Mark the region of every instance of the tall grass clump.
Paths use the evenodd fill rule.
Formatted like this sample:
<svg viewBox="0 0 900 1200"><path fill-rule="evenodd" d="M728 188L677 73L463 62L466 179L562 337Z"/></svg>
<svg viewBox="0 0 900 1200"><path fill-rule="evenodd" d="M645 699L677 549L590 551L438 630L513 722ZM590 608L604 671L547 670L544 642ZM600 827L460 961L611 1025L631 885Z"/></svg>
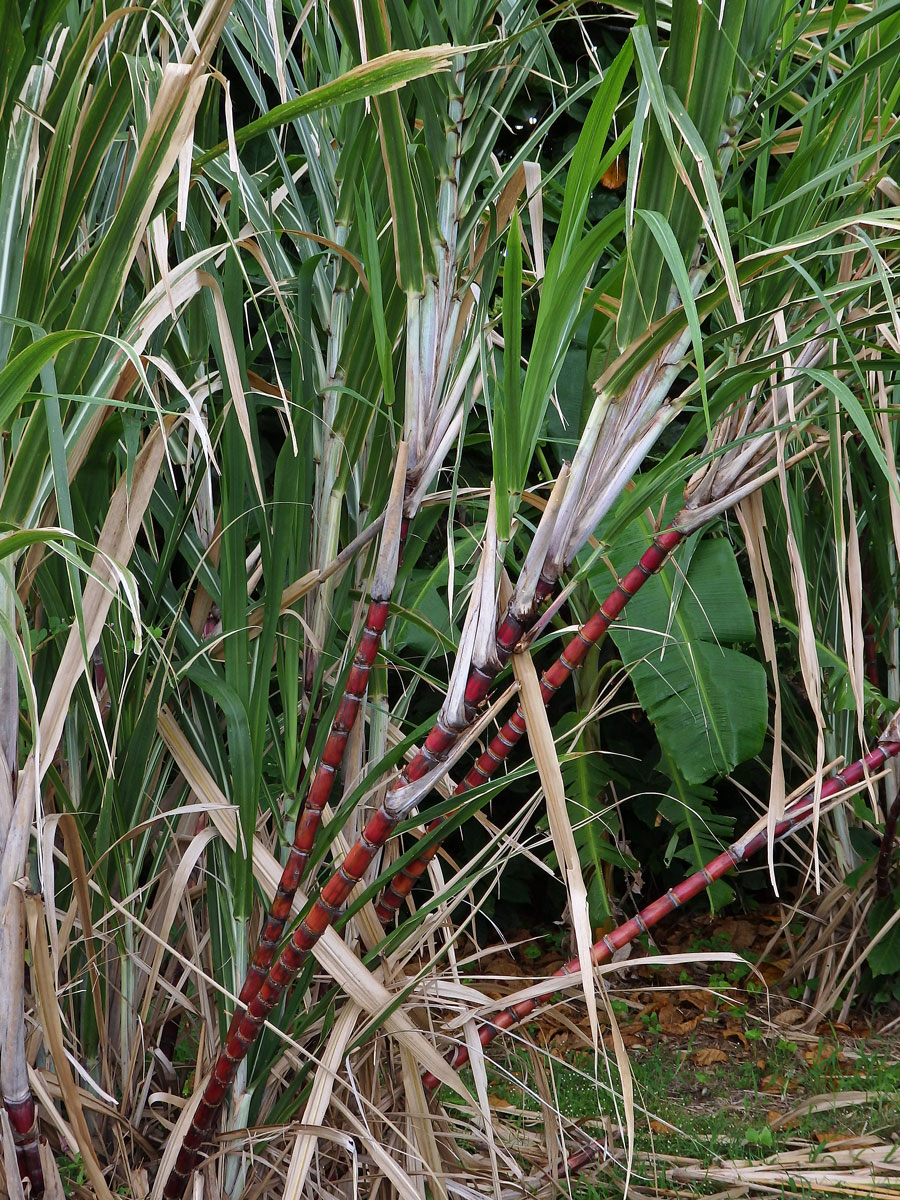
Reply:
<svg viewBox="0 0 900 1200"><path fill-rule="evenodd" d="M660 793L657 815L692 874L668 894L684 901L767 845L771 880L785 886L773 845L803 825L823 835L794 848L829 894L866 868L853 822L877 831L887 807L872 777L900 748L886 722L900 704L895 648L898 505L892 382L900 329L892 286L900 212L894 180L900 17L892 3L829 9L774 0L618 6L597 21L531 0L361 5L226 0L150 5L10 0L0 18L0 475L0 990L7 1015L0 1055L7 1188L180 1198L196 1181L229 1196L382 1188L407 1196L537 1185L596 1156L549 1104L540 1147L522 1156L488 1101L482 993L459 963L482 935L478 906L526 861L555 878L595 1047L605 986L591 968L653 922L622 911L615 884L630 864L613 846L601 799L613 776L603 711L616 691L644 712L641 752L656 762L654 781L621 775L635 793ZM759 804L751 834L731 841L716 785L735 772ZM848 1004L866 960L863 951L832 965L829 1005ZM610 1119L634 1130L624 1050ZM831 803L841 784L868 784L866 811ZM436 851L465 825L449 875ZM865 923L869 883L847 900ZM494 1028L534 1011L526 996Z"/></svg>

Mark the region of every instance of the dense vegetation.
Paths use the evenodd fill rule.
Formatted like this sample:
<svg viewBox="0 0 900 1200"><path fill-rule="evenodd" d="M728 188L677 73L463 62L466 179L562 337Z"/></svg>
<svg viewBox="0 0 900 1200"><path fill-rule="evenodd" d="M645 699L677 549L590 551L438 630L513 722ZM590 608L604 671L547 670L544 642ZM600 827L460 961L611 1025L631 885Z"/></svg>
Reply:
<svg viewBox="0 0 900 1200"><path fill-rule="evenodd" d="M813 914L793 964L810 1020L894 1001L900 957L892 867L900 655L895 389L900 323L893 287L900 198L892 173L898 132L900 3L797 5L786 0L548 5L532 0L127 3L112 11L97 0L8 0L0 9L0 857L3 1142L8 1190L88 1186L94 1195L181 1196L198 1161L216 1195L327 1194L357 1186L421 1198L545 1185L548 1170L592 1168L600 1143L578 1141L547 1097L544 1150L524 1160L489 1104L487 1062L505 1051L485 1025L491 995L465 967L504 932L565 922L571 981L541 985L538 1000L567 985L597 1048L601 1019L612 1027L621 1099L597 1099L633 1139L627 1056L599 964L684 902L753 906L774 887ZM534 1011L535 996L520 996L495 1024L507 1027ZM738 885L733 869L758 850L761 869Z"/></svg>

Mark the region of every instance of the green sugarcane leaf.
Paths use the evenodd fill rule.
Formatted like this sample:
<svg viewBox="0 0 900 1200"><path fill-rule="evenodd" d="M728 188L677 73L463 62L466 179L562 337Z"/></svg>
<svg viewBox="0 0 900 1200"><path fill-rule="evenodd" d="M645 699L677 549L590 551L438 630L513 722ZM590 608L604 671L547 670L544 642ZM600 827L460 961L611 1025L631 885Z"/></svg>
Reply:
<svg viewBox="0 0 900 1200"><path fill-rule="evenodd" d="M51 471L53 478L54 493L61 526L75 533L75 525L68 479L64 434L60 411L59 399L52 363L48 362L42 369L41 378L45 393L44 400L45 419L48 433ZM68 574L76 624L81 636L82 648L86 661L88 656L84 634L85 624L82 603L82 593L77 572L73 564L68 564Z"/></svg>
<svg viewBox="0 0 900 1200"><path fill-rule="evenodd" d="M231 787L231 799L238 809L239 819L239 835L235 853L236 890L233 897L234 915L241 918L241 905L246 905L252 895L252 868L253 838L257 813L257 796L253 788L255 772L248 714L244 703L238 694L200 658L194 660L185 673L198 687L214 700L224 715L227 739L227 767L221 782Z"/></svg>
<svg viewBox="0 0 900 1200"><path fill-rule="evenodd" d="M96 335L86 331L73 329L44 335L13 357L0 372L0 430L5 430L11 417L17 414L21 402L36 377L58 352L79 339L96 339Z"/></svg>
<svg viewBox="0 0 900 1200"><path fill-rule="evenodd" d="M627 142L627 129L608 148L606 144L633 59L629 43L609 67L599 86L575 150L566 185L562 216L548 257L533 341L521 393L521 444L518 461L511 465L510 488L520 492L544 422L551 395L582 314L585 299L584 292L602 254L614 237L621 232L624 222L624 207L618 206L585 234L583 230L590 196L600 177Z"/></svg>
<svg viewBox="0 0 900 1200"><path fill-rule="evenodd" d="M391 642L394 650L406 649L411 652L426 655L434 652L436 642L446 651L454 649L459 634L454 622L448 618L447 586L448 582L448 560L431 569L415 567L411 572L404 591L404 604L396 606L399 617Z"/></svg>
<svg viewBox="0 0 900 1200"><path fill-rule="evenodd" d="M688 784L697 784L727 772L761 750L768 716L765 670L757 660L731 647L755 639L755 626L733 551L724 539L701 541L686 570L686 583L676 601L678 562L668 565L629 602L623 621L610 632L630 673L641 704L653 724L663 750L668 753ZM588 577L599 602L609 591L609 571L594 569ZM631 564L626 554L614 555L615 567L623 573Z"/></svg>
<svg viewBox="0 0 900 1200"><path fill-rule="evenodd" d="M641 164L639 180L630 180L627 202L630 217L638 208L660 212L671 226L684 262L689 262L696 250L702 223L701 204L708 202L718 242L717 251L723 267L733 305L740 307L736 276L716 182L713 156L723 129L729 120L736 50L743 17L743 0L725 6L721 13L687 0L674 0L670 44L661 63L645 26L634 28L632 35L641 75L641 90L637 104L638 115L650 109L653 119L639 129L636 118L632 139L631 161ZM628 246L629 274L617 322L617 342L623 350L667 310L671 277L666 260L647 227L636 223L631 227Z"/></svg>
<svg viewBox="0 0 900 1200"><path fill-rule="evenodd" d="M582 318L587 298L584 291L590 272L601 254L624 226L624 211L621 207L612 211L573 248L570 258L562 267L558 276L546 279L538 315L532 347L522 388L523 463L518 464L521 470L527 469L543 423L552 391L565 360L575 330Z"/></svg>
<svg viewBox="0 0 900 1200"><path fill-rule="evenodd" d="M698 870L721 852L733 836L734 818L715 813L713 808L716 798L715 790L701 783L689 784L671 756L663 751L660 767L670 779L669 794L661 798L657 812L675 828L676 836L674 855L687 863L692 872ZM707 892L712 910L726 905L734 896L733 889L722 880L716 880Z"/></svg>
<svg viewBox="0 0 900 1200"><path fill-rule="evenodd" d="M0 320L0 366L5 366L15 327L9 318L15 313L20 300L24 258L28 234L28 206L25 202L29 186L29 157L35 120L33 109L38 100L45 75L43 70L35 70L22 97L19 116L11 133L0 177L0 313L6 319Z"/></svg>
<svg viewBox="0 0 900 1200"><path fill-rule="evenodd" d="M7 0L0 8L0 119L5 126L7 114L18 93L21 76L21 68L25 55L25 44L22 32L22 21L17 0Z"/></svg>
<svg viewBox="0 0 900 1200"><path fill-rule="evenodd" d="M346 72L337 78L294 99L271 108L263 116L235 131L234 139L238 149L254 138L271 132L314 112L390 93L417 79L449 69L452 53L459 53L465 48L439 45L419 49L388 51ZM195 159L194 166L199 167L228 151L228 142L224 141Z"/></svg>
<svg viewBox="0 0 900 1200"><path fill-rule="evenodd" d="M562 211L557 232L548 262L548 273L567 257L576 241L580 238L591 197L602 174L613 161L626 141L627 129L618 137L612 151L606 144L623 88L633 62L633 47L629 39L605 73L575 146L567 175Z"/></svg>
<svg viewBox="0 0 900 1200"><path fill-rule="evenodd" d="M59 227L52 247L57 252L48 262L51 278L61 267L79 223L84 217L85 206L116 135L128 113L132 100L124 54L114 55L85 112L79 114L77 140L70 150L71 174L66 178L64 198L59 214Z"/></svg>
<svg viewBox="0 0 900 1200"><path fill-rule="evenodd" d="M703 186L703 199L707 205L715 237L714 248L727 283L735 319L741 321L743 313L735 264L731 250L730 237L721 200L715 166L711 155L685 107L677 96L669 94L669 105L672 118L684 142L692 156Z"/></svg>
<svg viewBox="0 0 900 1200"><path fill-rule="evenodd" d="M68 327L105 330L120 298L133 260L151 217L159 194L176 164L181 151L193 134L194 121L202 98L207 77L190 67L170 63L164 71L129 179L108 229L97 247L72 310ZM57 368L61 386L67 390L76 390L88 370L92 356L91 346L82 344L60 356ZM224 22L224 12L219 12L214 27Z"/></svg>
<svg viewBox="0 0 900 1200"><path fill-rule="evenodd" d="M410 139L397 94L392 90L380 94L376 99L382 154L387 177L388 194L392 217L398 283L406 293L422 294L424 285L424 275L432 264L426 262L420 227L420 219L410 151ZM397 52L390 51L390 34L386 21L386 14L375 5L366 11L366 27L370 48L383 57ZM430 73L430 68L420 74Z"/></svg>
<svg viewBox="0 0 900 1200"><path fill-rule="evenodd" d="M141 21L125 14L119 27L118 46L95 89L89 85L91 65L106 41L102 36L98 40L93 20L85 19L50 101L55 112L54 132L42 172L25 259L25 274L30 286L23 294L20 314L48 324L51 320L46 298L57 285L63 259L72 253L69 238L85 215L85 204L94 189L127 110L128 92L123 64L130 60L141 31ZM73 290L93 260L97 242L88 245L82 259L64 273L62 288L66 310L71 310ZM53 103L58 90L60 99Z"/></svg>
<svg viewBox="0 0 900 1200"><path fill-rule="evenodd" d="M836 234L842 234L858 225L875 226L875 214L862 213L824 223L812 229L799 231L761 251L748 255L737 264L737 274L742 286L749 286L769 273L779 288L778 295L783 295L784 273L788 268L787 256L802 249L815 256L814 247L824 245ZM643 366L685 326L685 315L679 308L655 323L644 337L637 339L608 369L596 384L614 394L624 388L639 369ZM727 297L725 282L720 282L700 295L695 303L702 320L718 308ZM900 227L900 208L884 209L877 217L878 224L893 230ZM839 291L842 304L849 300L849 285L841 284Z"/></svg>
<svg viewBox="0 0 900 1200"><path fill-rule="evenodd" d="M604 864L610 864L628 871L637 870L638 862L625 857L617 846L617 836L622 830L614 805L609 805L606 790L613 775L601 752L590 746L588 737L582 732L571 752L562 755L562 750L570 745L574 731L584 728L585 714L575 712L564 716L554 728L554 737L560 750L560 765L566 793L568 813L581 864L585 871L590 921L596 927L611 917L611 907L604 880ZM547 856L548 864L556 866L555 853Z"/></svg>
<svg viewBox="0 0 900 1200"><path fill-rule="evenodd" d="M23 417L18 423L16 452L9 465L0 500L0 510L5 518L11 522L24 524L35 505L41 484L48 455L46 415L43 405L37 405L27 417Z"/></svg>
<svg viewBox="0 0 900 1200"><path fill-rule="evenodd" d="M358 227L363 244L369 288L369 300L371 319L385 402L390 408L394 402L394 381L392 347L386 326L380 255L377 236L377 225L370 190L364 176L361 182L362 202L359 206Z"/></svg>
<svg viewBox="0 0 900 1200"><path fill-rule="evenodd" d="M803 372L831 393L848 414L865 442L875 462L887 481L896 497L897 492L896 485L872 421L867 417L864 407L844 381L827 371L816 368L807 368Z"/></svg>
<svg viewBox="0 0 900 1200"><path fill-rule="evenodd" d="M632 34L641 75L641 85L631 143L630 161L641 164L640 172L630 172L626 201L629 215L640 207L671 215L676 195L676 174L672 159L677 153L668 118L664 89L657 58L658 54L645 27L637 27ZM639 225L629 229L629 287L624 289L617 324L618 343L622 349L651 322L659 307L658 296L664 261L660 253L650 248L648 253L643 244L647 234L642 238ZM657 122L649 120L651 111Z"/></svg>

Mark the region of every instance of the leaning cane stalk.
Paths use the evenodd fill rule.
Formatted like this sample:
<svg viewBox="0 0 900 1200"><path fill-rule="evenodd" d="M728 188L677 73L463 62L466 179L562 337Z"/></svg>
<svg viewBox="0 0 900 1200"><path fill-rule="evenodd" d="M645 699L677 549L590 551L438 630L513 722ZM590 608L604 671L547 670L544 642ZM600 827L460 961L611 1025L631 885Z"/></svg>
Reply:
<svg viewBox="0 0 900 1200"><path fill-rule="evenodd" d="M658 534L633 568L617 583L598 609L578 631L554 663L542 674L540 684L541 696L545 706L622 613L627 603L653 575L659 572L683 540L723 511L762 486L770 477L759 468L773 448L771 432L780 411L766 403L756 413L751 402L718 424L707 447L711 455L739 437L749 439L747 443L725 452L718 463L712 459L691 477L685 490L688 502L663 531ZM520 703L453 793L457 797L489 780L526 733L526 716ZM441 842L437 840L396 874L375 907L383 925L388 924L438 851ZM821 338L810 343L798 357L798 367L814 364L825 350ZM431 822L426 830L430 833L452 817L452 813Z"/></svg>
<svg viewBox="0 0 900 1200"><path fill-rule="evenodd" d="M405 442L398 451L393 493L388 509L397 513L392 534L386 526L363 631L332 727L297 824L293 846L248 975L239 995L242 1003L253 997L271 963L286 923L297 888L311 854L322 814L330 796L348 739L360 710L369 676L389 614L391 598L408 531L431 482L459 431L465 408L465 393L478 360L477 341L465 358L434 423L423 469L411 469Z"/></svg>
<svg viewBox="0 0 900 1200"><path fill-rule="evenodd" d="M764 848L768 842L768 831L764 826L751 831L686 879L597 942L591 949L591 962L595 966L607 961L619 950L710 886L721 877ZM818 794L814 787L787 807L782 820L774 826L773 840L780 840L793 832L811 816L818 803L862 782L900 752L900 712L894 716L873 750L824 782ZM528 998L503 1010L478 1030L479 1040L484 1048L499 1034L527 1017L537 1005L537 999ZM448 1061L456 1070L468 1061L469 1053L466 1045L459 1045ZM579 971L579 960L575 957L553 974L552 979L569 975ZM428 1072L423 1078L425 1089L434 1090L441 1081Z"/></svg>
<svg viewBox="0 0 900 1200"><path fill-rule="evenodd" d="M446 759L464 731L470 730L468 691L473 676L467 668L484 620L479 615L493 610L496 566L496 538L492 499L482 561L461 639L461 653L441 712L421 751L393 782L379 810L371 817L353 847L332 875L238 1019L234 1020L163 1190L164 1200L179 1200L226 1093L264 1022L311 954L319 939L341 914L344 903L400 821L415 807L447 770ZM522 633L510 621L504 635L509 657Z"/></svg>
<svg viewBox="0 0 900 1200"><path fill-rule="evenodd" d="M541 696L545 706L574 670L583 662L588 650L600 640L624 609L626 603L665 563L686 535L675 521L665 530L655 536L650 546L636 565L622 578L597 611L569 642L554 664L543 673L540 682ZM520 703L514 713L494 737L453 793L458 796L488 781L509 755L526 731L524 712ZM383 925L389 922L437 852L440 842L436 842L395 875L376 906L376 913ZM434 821L427 827L430 833L451 818L449 814Z"/></svg>
<svg viewBox="0 0 900 1200"><path fill-rule="evenodd" d="M395 779L383 803L325 887L266 976L242 1017L234 1022L198 1106L164 1190L166 1200L179 1198L226 1092L267 1017L308 958L320 937L340 915L343 905L401 819L418 804L447 769L446 760L463 734L473 726L497 675L536 620L538 604L554 587L559 572L548 573L540 565L550 561L553 537L570 481L570 472L564 466L550 499L516 589L495 629L497 549L493 494L489 508L482 561L460 642L460 649L445 703L421 750ZM556 561L567 566L580 547L572 541L571 526L583 513L586 504L596 506L598 488L590 486L589 469L598 459L606 403L597 402L597 426L584 441L573 465L580 492L580 505L569 507L564 535L567 551L556 551ZM655 438L663 426L659 411L665 397L662 393L654 413L638 428L635 442L646 448L651 427ZM681 341L663 351L659 385L676 371L681 360L672 353ZM602 488L609 496L608 506L616 496Z"/></svg>
<svg viewBox="0 0 900 1200"><path fill-rule="evenodd" d="M459 94L450 101L449 161L454 165L440 184L440 238L436 247L437 276L424 281L424 295L407 294L407 385L403 441L398 449L389 512L394 514L386 524L363 631L340 702L297 825L292 846L278 888L242 988L229 1031L229 1038L240 1020L241 1006L249 1003L261 985L273 961L291 911L293 899L312 852L324 809L330 798L350 734L360 712L371 669L383 635L408 529L433 479L460 430L466 404L466 392L481 355L477 337L451 379L452 354L459 330L460 306L456 293L459 146L461 137L463 72L455 73ZM319 611L331 609L320 597Z"/></svg>
<svg viewBox="0 0 900 1200"><path fill-rule="evenodd" d="M386 522L365 624L338 709L296 827L294 840L274 899L241 991L229 1030L229 1038L240 1020L241 1006L247 1004L257 992L271 966L291 911L293 900L311 854L323 812L329 800L346 745L361 708L371 668L378 651L390 609L390 600L410 523L432 479L459 430L466 386L477 363L477 343L467 356L450 392L443 412L439 412L431 430L431 445L427 448L426 469L412 473L405 442L398 450L393 489Z"/></svg>
<svg viewBox="0 0 900 1200"><path fill-rule="evenodd" d="M271 965L291 911L293 900L312 850L323 810L329 799L348 739L362 705L371 668L378 650L389 612L390 600L409 522L403 513L407 476L407 445L401 442L398 449L394 480L364 628L342 696L301 816L297 823L294 840L269 912L243 985L229 1031L229 1038L240 1020L241 1006L247 1004L258 991Z"/></svg>

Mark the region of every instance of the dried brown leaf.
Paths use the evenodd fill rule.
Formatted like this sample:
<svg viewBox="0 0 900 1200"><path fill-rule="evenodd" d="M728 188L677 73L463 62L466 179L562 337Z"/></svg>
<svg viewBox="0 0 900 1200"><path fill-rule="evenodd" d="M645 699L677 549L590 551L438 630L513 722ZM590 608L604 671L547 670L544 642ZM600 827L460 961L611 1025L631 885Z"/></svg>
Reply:
<svg viewBox="0 0 900 1200"><path fill-rule="evenodd" d="M696 1066L703 1068L711 1066L718 1063L729 1061L730 1056L724 1051L718 1048L711 1047L709 1048L703 1048L693 1052L691 1056L692 1060Z"/></svg>

